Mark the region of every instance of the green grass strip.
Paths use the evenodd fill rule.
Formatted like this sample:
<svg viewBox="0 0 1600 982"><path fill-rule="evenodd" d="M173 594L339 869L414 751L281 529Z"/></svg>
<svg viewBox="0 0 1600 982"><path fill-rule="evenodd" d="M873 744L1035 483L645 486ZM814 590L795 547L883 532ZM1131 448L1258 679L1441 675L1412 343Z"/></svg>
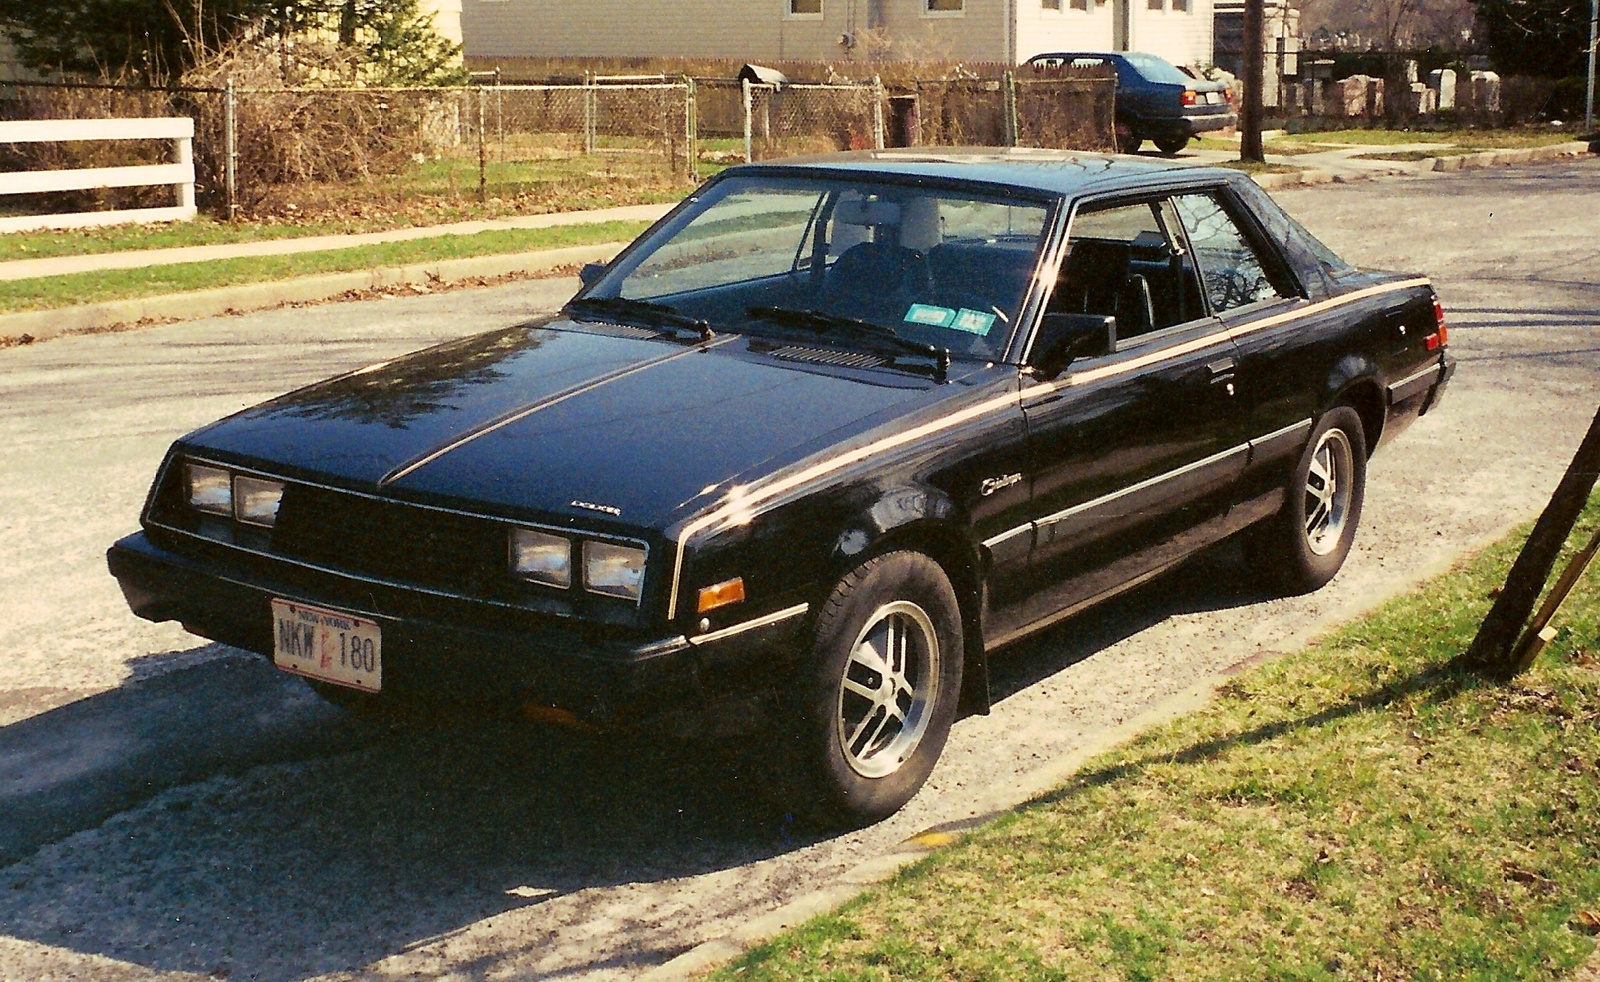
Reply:
<svg viewBox="0 0 1600 982"><path fill-rule="evenodd" d="M1227 684L1211 705L1091 763L1065 787L991 824L841 908L752 951L716 979L1556 979L1580 965L1594 948L1591 919L1600 899L1600 598L1593 571L1557 620L1562 634L1529 673L1510 686L1498 687L1449 667L1468 643L1524 536L1518 534L1303 651L1252 670ZM1583 542L1600 520L1600 505L1592 504L1573 542Z"/></svg>
<svg viewBox="0 0 1600 982"><path fill-rule="evenodd" d="M0 313L39 310L288 279L328 273L349 272L438 261L631 240L649 226L643 222L612 222L537 229L492 231L462 236L454 235L336 250L156 266L138 269L97 271L0 283Z"/></svg>

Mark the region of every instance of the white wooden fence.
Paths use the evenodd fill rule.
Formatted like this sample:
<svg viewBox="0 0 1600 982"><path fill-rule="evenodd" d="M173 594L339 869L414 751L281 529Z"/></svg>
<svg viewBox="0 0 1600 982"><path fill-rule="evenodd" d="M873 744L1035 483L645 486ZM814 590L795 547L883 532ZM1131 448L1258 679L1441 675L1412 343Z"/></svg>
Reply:
<svg viewBox="0 0 1600 982"><path fill-rule="evenodd" d="M133 119L49 120L0 122L0 144L145 140L173 140L175 163L78 169L8 172L0 173L0 196L114 188L170 185L177 188L179 204L169 207L0 218L0 233L45 229L69 229L132 223L190 220L196 216L193 151L194 121L189 118L143 118Z"/></svg>

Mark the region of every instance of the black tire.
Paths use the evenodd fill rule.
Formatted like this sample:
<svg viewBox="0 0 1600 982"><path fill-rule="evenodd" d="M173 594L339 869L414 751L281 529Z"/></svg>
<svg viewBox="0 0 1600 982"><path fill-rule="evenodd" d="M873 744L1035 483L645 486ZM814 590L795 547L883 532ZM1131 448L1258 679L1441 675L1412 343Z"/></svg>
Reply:
<svg viewBox="0 0 1600 982"><path fill-rule="evenodd" d="M1143 136L1127 122L1118 119L1115 124L1115 136L1118 153L1130 155L1136 154L1144 142Z"/></svg>
<svg viewBox="0 0 1600 982"><path fill-rule="evenodd" d="M822 824L856 826L874 823L894 813L917 793L938 761L957 711L963 667L962 621L956 596L942 568L925 554L900 550L873 558L843 577L822 606L814 624L812 650L796 681L793 717L799 795L805 798L801 811ZM879 644L888 652L899 651L898 679L873 668L874 663L896 673L893 656L881 658Z"/></svg>
<svg viewBox="0 0 1600 982"><path fill-rule="evenodd" d="M1185 149L1190 142L1190 138L1186 136L1180 137L1168 137L1158 138L1154 140L1156 147L1164 154L1168 156L1175 156Z"/></svg>
<svg viewBox="0 0 1600 982"><path fill-rule="evenodd" d="M1350 551L1362 511L1367 457L1364 429L1359 415L1349 406L1338 406L1325 413L1314 428L1305 450L1285 487L1285 504L1277 516L1250 529L1245 538L1246 555L1254 573L1269 587L1284 594L1303 594L1319 589L1336 575ZM1323 475L1331 470L1334 480L1331 491Z"/></svg>

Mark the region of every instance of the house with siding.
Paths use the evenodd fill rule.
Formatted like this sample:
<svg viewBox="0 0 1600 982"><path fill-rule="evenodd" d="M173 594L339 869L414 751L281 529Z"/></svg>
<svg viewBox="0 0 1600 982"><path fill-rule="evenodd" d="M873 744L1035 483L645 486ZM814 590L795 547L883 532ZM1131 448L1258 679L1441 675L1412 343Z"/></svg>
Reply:
<svg viewBox="0 0 1600 982"><path fill-rule="evenodd" d="M880 59L1020 63L1035 54L1056 50L1135 50L1153 53L1183 65L1210 65L1213 61L1213 0L583 0L461 0L460 20L466 56L479 64L501 59L554 57L723 59L750 62L797 60L838 62Z"/></svg>

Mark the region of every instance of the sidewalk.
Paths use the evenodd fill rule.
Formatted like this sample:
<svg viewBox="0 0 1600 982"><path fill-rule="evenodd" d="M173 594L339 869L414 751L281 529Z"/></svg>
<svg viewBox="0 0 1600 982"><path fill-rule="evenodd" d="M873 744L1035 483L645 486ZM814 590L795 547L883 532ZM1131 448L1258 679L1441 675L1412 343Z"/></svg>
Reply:
<svg viewBox="0 0 1600 982"><path fill-rule="evenodd" d="M1266 154L1267 163L1299 168L1297 173L1255 175L1256 182L1269 189L1299 185L1374 179L1389 176L1424 175L1485 167L1537 162L1585 155L1590 153L1588 143L1577 141L1542 147L1502 150L1489 150L1468 154L1444 155L1413 161L1368 159L1370 155L1413 152L1451 152L1454 144L1432 142L1392 145L1337 145L1337 133L1329 133L1327 150L1293 155ZM1187 149L1174 158L1177 162L1201 166L1211 166L1238 161L1238 151L1232 147L1225 149Z"/></svg>
<svg viewBox="0 0 1600 982"><path fill-rule="evenodd" d="M95 271L143 268L162 265L335 250L453 235L470 235L489 231L545 228L616 221L654 221L669 211L674 205L662 204L527 216L506 219L398 229L389 231L344 235L327 235L230 244L133 251L0 262L0 282Z"/></svg>

